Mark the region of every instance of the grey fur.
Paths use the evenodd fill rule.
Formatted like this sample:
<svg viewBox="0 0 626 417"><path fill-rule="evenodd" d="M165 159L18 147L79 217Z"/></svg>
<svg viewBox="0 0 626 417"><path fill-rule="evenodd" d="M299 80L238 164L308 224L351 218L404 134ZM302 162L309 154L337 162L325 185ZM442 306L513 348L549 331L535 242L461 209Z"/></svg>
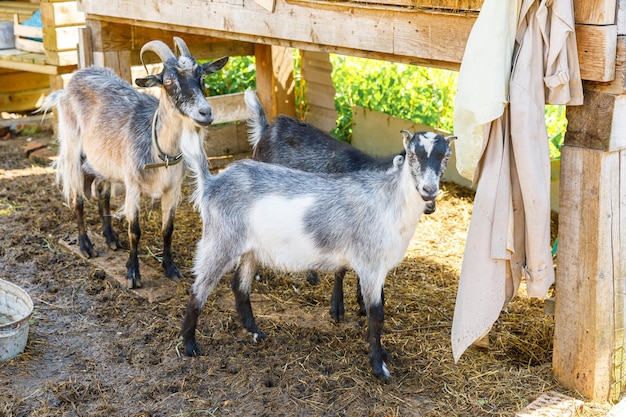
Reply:
<svg viewBox="0 0 626 417"><path fill-rule="evenodd" d="M208 297L224 274L235 269L231 282L242 323L256 341L266 338L256 325L249 300L250 287L256 268L261 265L280 270L293 272L315 269L334 271L343 268L353 268L359 275L368 316L370 359L373 374L385 380L390 376L385 363L388 355L380 343L383 321L382 290L387 272L402 260L425 204L436 197L441 174L450 156L449 138L424 132L412 134L403 131L406 156L397 155L387 171L360 171L341 174L327 174L311 173L271 164L248 160L234 163L217 175L210 175L202 143L183 142L181 146L185 160L197 181L192 199L202 218L203 232L197 247L193 269L195 277L181 330L186 354L192 356L200 353L195 337L198 316Z"/></svg>

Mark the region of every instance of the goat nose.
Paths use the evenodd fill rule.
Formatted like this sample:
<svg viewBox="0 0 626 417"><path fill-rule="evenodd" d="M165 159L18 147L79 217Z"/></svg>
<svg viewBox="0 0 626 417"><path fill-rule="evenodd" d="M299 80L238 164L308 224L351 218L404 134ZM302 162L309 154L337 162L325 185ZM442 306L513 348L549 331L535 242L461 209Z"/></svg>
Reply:
<svg viewBox="0 0 626 417"><path fill-rule="evenodd" d="M208 108L203 108L199 110L199 114L205 121L208 124L212 123L213 121L212 111L210 107L206 107Z"/></svg>
<svg viewBox="0 0 626 417"><path fill-rule="evenodd" d="M437 186L433 185L424 185L422 188L423 191L428 194L432 195L436 193L437 191Z"/></svg>

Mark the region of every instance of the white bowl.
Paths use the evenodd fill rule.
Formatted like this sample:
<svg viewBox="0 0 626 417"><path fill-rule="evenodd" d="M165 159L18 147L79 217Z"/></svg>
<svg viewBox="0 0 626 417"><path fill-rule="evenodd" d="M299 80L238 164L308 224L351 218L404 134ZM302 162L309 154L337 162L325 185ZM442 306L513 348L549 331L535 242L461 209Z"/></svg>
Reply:
<svg viewBox="0 0 626 417"><path fill-rule="evenodd" d="M26 291L14 284L0 278L0 361L5 361L23 352L27 343L29 328L29 321L33 311L34 306L32 300Z"/></svg>

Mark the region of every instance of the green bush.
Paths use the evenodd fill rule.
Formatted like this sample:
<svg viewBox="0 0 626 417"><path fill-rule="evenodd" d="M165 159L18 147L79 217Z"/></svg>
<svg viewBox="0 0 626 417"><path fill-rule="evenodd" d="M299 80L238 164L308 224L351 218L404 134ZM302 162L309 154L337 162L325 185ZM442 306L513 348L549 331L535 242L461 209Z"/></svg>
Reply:
<svg viewBox="0 0 626 417"><path fill-rule="evenodd" d="M457 72L375 60L343 56L331 54L333 84L336 90L335 105L338 115L336 128L331 132L335 137L350 142L352 133L352 107L356 105L445 131L454 132L454 102L457 86ZM248 88L256 88L255 57L232 57L227 65L220 71L207 78L207 90L210 95L226 94L244 91ZM567 123L564 106L546 106L546 122L550 145L551 158L558 160ZM294 48L294 73L297 114L301 116L306 113L307 105L304 96L305 83L301 76L301 62L299 52Z"/></svg>
<svg viewBox="0 0 626 417"><path fill-rule="evenodd" d="M335 136L351 141L352 107L356 105L388 114L410 121L446 131L453 131L453 107L457 77L455 72L388 62L335 55L330 55L333 66L332 79L336 90L335 105L339 114Z"/></svg>

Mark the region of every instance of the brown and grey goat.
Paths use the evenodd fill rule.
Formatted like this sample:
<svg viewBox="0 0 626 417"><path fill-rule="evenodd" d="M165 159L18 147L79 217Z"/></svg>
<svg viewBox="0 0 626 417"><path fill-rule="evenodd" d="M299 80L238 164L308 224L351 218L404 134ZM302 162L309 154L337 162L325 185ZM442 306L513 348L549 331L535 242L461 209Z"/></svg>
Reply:
<svg viewBox="0 0 626 417"><path fill-rule="evenodd" d="M392 165L393 159L397 154L379 158L373 157L346 143L338 140L310 124L288 116L278 115L271 124L254 90L247 90L243 97L251 115L248 121L249 131L248 139L253 149L253 159L260 161L281 165L309 172L330 173L341 173L366 170L388 170ZM336 322L343 320L345 310L344 306L343 281L346 269L335 271L330 313ZM360 284L357 278L357 302L359 306L359 314L365 315L365 311ZM319 283L318 274L314 271L307 271L307 280L313 284ZM424 214L432 214L435 210L435 199L426 203ZM398 154L404 155L404 150Z"/></svg>
<svg viewBox="0 0 626 417"><path fill-rule="evenodd" d="M196 251L193 270L195 275L181 328L185 355L192 356L201 354L195 335L199 313L222 277L232 269L231 286L243 327L258 341L267 337L256 325L250 301L251 284L258 266L293 272L315 269L330 271L351 268L359 275L368 319L369 358L373 374L382 379L389 379L389 372L385 363L389 356L381 344L384 316L382 290L388 271L401 262L427 201L431 201L438 195L440 179L451 153L449 143L452 139L428 132L411 133L403 131L405 156L397 155L387 171L360 171L337 174L310 173L277 165L248 160L233 163L219 174L211 175L201 142L184 141L181 145L182 153L196 181L192 199L202 218L203 232Z"/></svg>
<svg viewBox="0 0 626 417"><path fill-rule="evenodd" d="M39 111L47 111L57 107L59 152L55 165L57 182L61 183L64 195L74 212L78 228L78 242L81 251L87 258L99 256L87 234L83 216L83 199L89 198L92 184L96 186L103 232L108 246L114 249L120 248L120 240L112 228L109 202L112 184L123 184L125 189L124 213L128 221L130 252L126 267L129 288L142 287L138 258L138 244L141 233L139 223L140 198L142 194L161 199L163 247L162 264L166 276L175 279L182 277L172 257L171 245L175 213L180 197L185 171L181 161L180 144L183 140L195 142L203 140L207 128L213 121L212 110L204 94L204 78L220 69L229 61L226 57L199 66L182 39L174 37L176 54L162 41L154 40L145 44L140 51L141 59L147 51L155 53L163 62L163 72L134 80L139 87L161 87L160 99L138 91L108 68L90 67L75 72L66 88L54 92L47 97Z"/></svg>

